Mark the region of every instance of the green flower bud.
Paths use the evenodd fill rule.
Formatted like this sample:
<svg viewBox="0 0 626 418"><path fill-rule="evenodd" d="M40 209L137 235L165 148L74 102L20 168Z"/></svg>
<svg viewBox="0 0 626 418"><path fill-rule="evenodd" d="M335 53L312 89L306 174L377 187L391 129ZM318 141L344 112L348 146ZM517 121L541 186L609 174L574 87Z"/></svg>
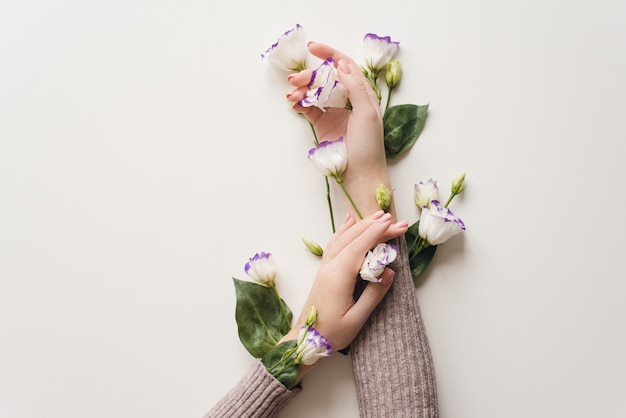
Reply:
<svg viewBox="0 0 626 418"><path fill-rule="evenodd" d="M309 311L306 318L305 323L306 326L312 326L315 324L317 315L317 310L315 306L312 306Z"/></svg>
<svg viewBox="0 0 626 418"><path fill-rule="evenodd" d="M464 181L466 174L467 173L463 173L455 179L454 180L452 184L452 188L451 190L452 194L456 195L461 193L464 189L465 188Z"/></svg>
<svg viewBox="0 0 626 418"><path fill-rule="evenodd" d="M385 69L386 67L385 77L387 85L391 89L398 85L401 79L402 75L402 66L398 59L393 59L385 65Z"/></svg>
<svg viewBox="0 0 626 418"><path fill-rule="evenodd" d="M305 245L306 248L313 254L321 257L323 254L323 250L321 246L314 241L309 239L305 237L302 237L302 240Z"/></svg>
<svg viewBox="0 0 626 418"><path fill-rule="evenodd" d="M376 190L375 197L379 207L386 212L389 208L391 204L392 194L389 190L385 184L380 184Z"/></svg>

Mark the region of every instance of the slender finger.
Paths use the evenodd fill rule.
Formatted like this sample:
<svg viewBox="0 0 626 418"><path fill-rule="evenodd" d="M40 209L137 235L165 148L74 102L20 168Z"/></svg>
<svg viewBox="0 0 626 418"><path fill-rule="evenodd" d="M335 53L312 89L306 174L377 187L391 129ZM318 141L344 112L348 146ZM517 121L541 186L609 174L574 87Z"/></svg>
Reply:
<svg viewBox="0 0 626 418"><path fill-rule="evenodd" d="M308 89L306 86L301 86L289 92L288 92L286 96L289 101L296 103L303 99Z"/></svg>
<svg viewBox="0 0 626 418"><path fill-rule="evenodd" d="M360 329L373 311L383 299L390 287L395 273L392 269L386 268L381 276L381 283L368 283L358 300L355 303L348 311L344 317L345 320L354 324L355 328Z"/></svg>
<svg viewBox="0 0 626 418"><path fill-rule="evenodd" d="M339 60L343 60L352 61L350 57L328 45L320 43L314 42L309 42L308 47L310 52L317 57L322 59L333 58L336 65Z"/></svg>
<svg viewBox="0 0 626 418"><path fill-rule="evenodd" d="M328 255L333 257L340 252L373 224L385 215L383 211L380 211L358 222L356 222L353 218L347 228L344 228L345 224L335 233L329 242L325 251Z"/></svg>
<svg viewBox="0 0 626 418"><path fill-rule="evenodd" d="M308 69L297 73L290 74L288 77L288 81L291 85L295 87L306 86L310 83L312 75L312 69Z"/></svg>
<svg viewBox="0 0 626 418"><path fill-rule="evenodd" d="M337 254L346 252L344 260L350 263L356 263L360 265L365 254L369 250L377 243L381 241L380 237L388 228L391 222L391 215L380 211L371 216L366 218L358 223L343 234L338 236L334 248Z"/></svg>

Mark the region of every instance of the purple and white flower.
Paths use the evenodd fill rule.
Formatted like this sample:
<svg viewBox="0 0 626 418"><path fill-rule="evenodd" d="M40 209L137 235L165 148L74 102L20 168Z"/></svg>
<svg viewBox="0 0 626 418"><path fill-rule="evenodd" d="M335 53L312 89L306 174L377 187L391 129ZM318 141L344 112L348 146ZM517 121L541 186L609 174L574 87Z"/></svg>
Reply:
<svg viewBox="0 0 626 418"><path fill-rule="evenodd" d="M465 226L461 219L456 217L449 208L440 206L439 201L433 200L429 206L423 206L419 223L419 236L433 246L441 244L445 242L451 237L465 230Z"/></svg>
<svg viewBox="0 0 626 418"><path fill-rule="evenodd" d="M329 176L340 182L347 165L347 153L345 144L342 137L340 137L336 140L332 141L321 141L317 147L311 149L308 154L308 158L321 173L325 176Z"/></svg>
<svg viewBox="0 0 626 418"><path fill-rule="evenodd" d="M277 265L271 253L262 252L254 255L245 265L244 270L247 275L256 282L265 286L272 287L275 285L275 278L277 274Z"/></svg>
<svg viewBox="0 0 626 418"><path fill-rule="evenodd" d="M308 55L307 36L303 28L298 23L296 27L286 32L269 48L260 56L273 66L286 71L295 72L300 71L306 68L306 60Z"/></svg>
<svg viewBox="0 0 626 418"><path fill-rule="evenodd" d="M311 79L308 84L308 89L303 99L298 102L303 107L315 106L323 110L330 107L345 107L348 99L347 93L344 87L340 82L338 78L338 74L332 58L327 58L312 72Z"/></svg>
<svg viewBox="0 0 626 418"><path fill-rule="evenodd" d="M425 206L430 206L430 202L434 200L439 202L439 194L438 189L437 182L431 179L426 182L421 181L415 185L414 192L414 198L416 206L420 209Z"/></svg>
<svg viewBox="0 0 626 418"><path fill-rule="evenodd" d="M312 327L303 326L300 330L298 341L298 345L296 349L296 364L311 365L316 363L319 358L330 356L332 349L331 345L326 338L322 336L319 332Z"/></svg>
<svg viewBox="0 0 626 418"><path fill-rule="evenodd" d="M372 282L379 282L381 281L380 277L387 266L395 260L397 256L397 248L392 245L384 243L379 243L375 248L368 252L362 265L359 274L362 279Z"/></svg>
<svg viewBox="0 0 626 418"><path fill-rule="evenodd" d="M393 42L389 36L381 37L372 33L367 33L363 40L365 61L368 69L374 74L378 74L385 66L389 62L393 59L399 48L399 42Z"/></svg>

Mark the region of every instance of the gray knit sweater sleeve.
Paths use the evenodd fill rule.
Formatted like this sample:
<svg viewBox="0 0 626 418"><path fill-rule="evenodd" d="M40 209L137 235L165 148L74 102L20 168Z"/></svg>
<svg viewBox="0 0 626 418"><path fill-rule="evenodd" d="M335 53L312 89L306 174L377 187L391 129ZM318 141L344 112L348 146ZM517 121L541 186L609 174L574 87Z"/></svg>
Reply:
<svg viewBox="0 0 626 418"><path fill-rule="evenodd" d="M362 418L382 417L386 418L397 417L438 418L438 407L434 368L430 349L418 303L409 264L405 240L403 236L390 242L398 247L398 256L395 262L390 266L396 273L391 287L384 299L376 308L359 334L351 345L351 354L356 383L360 414Z"/></svg>
<svg viewBox="0 0 626 418"><path fill-rule="evenodd" d="M296 394L300 392L299 386L290 391L269 373L260 361L256 362L241 379L203 418L268 418L275 417Z"/></svg>

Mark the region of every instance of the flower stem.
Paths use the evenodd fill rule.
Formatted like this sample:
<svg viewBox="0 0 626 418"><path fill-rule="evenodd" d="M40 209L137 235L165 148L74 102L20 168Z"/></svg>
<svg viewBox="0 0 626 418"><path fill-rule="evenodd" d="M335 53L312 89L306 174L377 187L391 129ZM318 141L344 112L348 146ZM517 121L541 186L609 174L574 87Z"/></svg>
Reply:
<svg viewBox="0 0 626 418"><path fill-rule="evenodd" d="M327 177L325 177L326 187L326 198L328 203L330 219L331 223L331 228L334 235L336 230L335 226L334 215L332 205L332 201L330 193L330 187L329 182ZM308 122L313 134L315 147L319 145L319 140L316 133L315 129L312 123Z"/></svg>
<svg viewBox="0 0 626 418"><path fill-rule="evenodd" d="M331 197L330 190L330 185L328 179L329 178L325 176L326 188L326 196L328 204L329 209L329 213L331 222L331 226L333 234L335 233L335 225L334 216Z"/></svg>
<svg viewBox="0 0 626 418"><path fill-rule="evenodd" d="M393 88L389 88L387 93L387 97L385 105L385 108L383 114L383 118L386 113L388 109L390 102Z"/></svg>
<svg viewBox="0 0 626 418"><path fill-rule="evenodd" d="M414 258L425 249L431 245L427 242L427 241L420 237L418 239L419 244L415 247L415 249L410 258L412 259Z"/></svg>
<svg viewBox="0 0 626 418"><path fill-rule="evenodd" d="M446 208L447 208L453 199L456 195L457 194L452 193L449 197L445 205L443 206Z"/></svg>
<svg viewBox="0 0 626 418"><path fill-rule="evenodd" d="M364 219L357 207L355 203L348 192L341 178L334 178L341 187L344 193L348 199L360 219Z"/></svg>
<svg viewBox="0 0 626 418"><path fill-rule="evenodd" d="M309 121L309 125L312 131L314 138L314 145L317 146L319 145L319 141L313 124L310 122Z"/></svg>
<svg viewBox="0 0 626 418"><path fill-rule="evenodd" d="M291 324L286 311L284 303L279 294L275 285L274 284L271 288L279 303L285 323L289 329L291 328Z"/></svg>

